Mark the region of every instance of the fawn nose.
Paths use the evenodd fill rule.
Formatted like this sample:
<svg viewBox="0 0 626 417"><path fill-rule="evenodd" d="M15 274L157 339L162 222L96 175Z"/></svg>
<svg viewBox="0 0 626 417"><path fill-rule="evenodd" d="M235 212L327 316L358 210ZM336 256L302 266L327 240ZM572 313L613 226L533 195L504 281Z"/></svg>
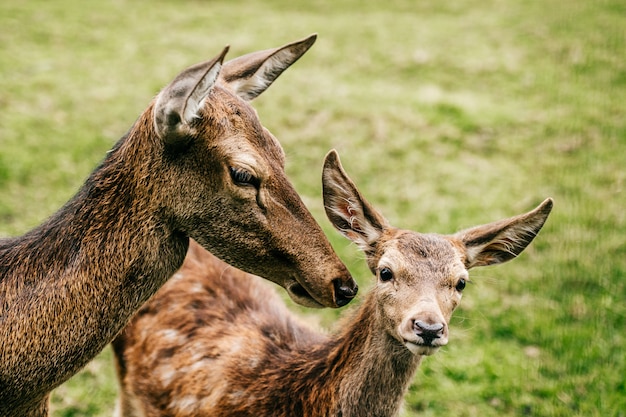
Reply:
<svg viewBox="0 0 626 417"><path fill-rule="evenodd" d="M413 329L414 333L423 339L425 345L432 345L433 340L443 337L445 328L444 324L440 323L434 323L430 324L426 322L419 320L414 320L413 325Z"/></svg>
<svg viewBox="0 0 626 417"><path fill-rule="evenodd" d="M342 281L339 277L333 281L335 296L335 301L337 306L341 307L347 305L356 295L358 291L358 286L354 279L350 278L346 281Z"/></svg>

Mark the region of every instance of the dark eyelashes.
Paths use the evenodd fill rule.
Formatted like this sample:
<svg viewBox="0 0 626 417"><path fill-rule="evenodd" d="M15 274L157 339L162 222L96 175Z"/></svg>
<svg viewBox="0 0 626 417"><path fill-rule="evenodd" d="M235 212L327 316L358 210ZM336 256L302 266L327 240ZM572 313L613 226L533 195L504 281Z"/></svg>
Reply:
<svg viewBox="0 0 626 417"><path fill-rule="evenodd" d="M247 170L239 168L235 168L231 166L229 169L230 175L234 183L241 185L252 185L258 188L260 184L260 180Z"/></svg>

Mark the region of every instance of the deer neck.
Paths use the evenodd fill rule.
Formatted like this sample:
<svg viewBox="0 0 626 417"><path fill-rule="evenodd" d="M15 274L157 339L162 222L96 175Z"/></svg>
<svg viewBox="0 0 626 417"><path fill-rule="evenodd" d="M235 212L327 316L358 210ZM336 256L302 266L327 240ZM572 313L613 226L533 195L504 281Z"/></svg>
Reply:
<svg viewBox="0 0 626 417"><path fill-rule="evenodd" d="M403 397L421 360L421 356L414 355L404 346L386 332L377 311L375 294L370 293L355 316L351 321L352 325L343 331L334 352L335 361L344 363L337 367L339 373L344 373L339 378L339 401L337 414L343 417L368 415L377 416L395 416L399 411Z"/></svg>
<svg viewBox="0 0 626 417"><path fill-rule="evenodd" d="M182 264L188 244L188 238L171 231L150 205L151 189L147 186L154 150L150 151L149 139L138 136L142 130L151 129L145 113L126 137L120 141L72 199L46 222L21 237L0 242L0 336L3 358L0 370L0 415L4 406L11 408L12 398L31 398L36 401L83 366L102 349L126 323L132 315L166 280ZM56 358L53 365L45 358Z"/></svg>

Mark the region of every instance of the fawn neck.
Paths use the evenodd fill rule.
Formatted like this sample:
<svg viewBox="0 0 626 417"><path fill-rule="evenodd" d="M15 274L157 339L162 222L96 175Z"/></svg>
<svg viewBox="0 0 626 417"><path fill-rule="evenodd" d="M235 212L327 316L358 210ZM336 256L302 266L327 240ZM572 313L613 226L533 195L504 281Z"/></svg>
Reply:
<svg viewBox="0 0 626 417"><path fill-rule="evenodd" d="M396 416L401 404L401 400L422 357L413 354L402 344L386 332L386 327L377 313L377 298L372 290L351 321L351 325L343 331L331 356L332 361L335 356L338 362L343 362L342 366L336 367L342 375L339 379L339 410L342 417L367 415L384 416Z"/></svg>
<svg viewBox="0 0 626 417"><path fill-rule="evenodd" d="M245 384L248 396L257 399L253 409L236 410L233 415L274 415L278 416L297 415L305 417L326 417L331 416L354 417L369 415L382 417L397 415L402 398L422 357L414 355L400 343L386 333L376 311L376 298L370 293L364 303L350 320L345 322L347 327L334 337L321 342L304 341L305 347L266 358L275 363L266 365L267 373L250 375L253 380Z"/></svg>
<svg viewBox="0 0 626 417"><path fill-rule="evenodd" d="M3 343L9 346L0 371L0 415L3 408L11 409L12 398L32 397L34 402L39 401L61 380L65 380L83 366L103 348L125 324L126 319L160 287L183 261L189 239L171 230L150 205L152 192L146 181L157 150L150 141L151 114L148 110L137 122L126 137L121 140L73 198L45 223L21 237L0 242L0 303L0 329L8 329L11 333L2 335ZM23 350L46 352L64 365L50 369L46 359ZM71 333L66 330L69 324L73 327ZM10 270L9 265L19 265Z"/></svg>

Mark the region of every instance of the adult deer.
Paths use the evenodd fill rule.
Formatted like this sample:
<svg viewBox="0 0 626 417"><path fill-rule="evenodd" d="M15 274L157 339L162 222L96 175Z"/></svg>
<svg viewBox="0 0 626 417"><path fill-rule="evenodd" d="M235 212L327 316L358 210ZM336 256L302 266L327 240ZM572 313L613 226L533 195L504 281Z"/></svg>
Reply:
<svg viewBox="0 0 626 417"><path fill-rule="evenodd" d="M548 199L531 212L450 235L424 234L392 227L363 197L341 167L337 154L333 151L327 157L323 171L323 193L327 215L336 228L364 251L368 265L378 280L350 321L344 321L336 334L329 338L298 322L272 290L254 277L228 266L193 243L184 265L140 312L114 342L120 386L118 416L272 417L397 416L404 394L423 356L432 354L448 343L448 323L466 285L470 268L505 262L519 255L540 231L552 208L552 200Z"/></svg>
<svg viewBox="0 0 626 417"><path fill-rule="evenodd" d="M278 48L249 54L222 64L228 47L215 59L187 68L162 90L121 140L115 146L72 199L40 226L20 237L0 240L0 416L46 416L49 392L78 371L110 342L138 309L182 264L191 238L222 259L252 273L267 277L285 288L295 301L305 305L338 307L345 304L356 294L356 284L284 174L284 154L277 140L261 124L253 108L246 102L256 97L315 43L316 35Z"/></svg>

